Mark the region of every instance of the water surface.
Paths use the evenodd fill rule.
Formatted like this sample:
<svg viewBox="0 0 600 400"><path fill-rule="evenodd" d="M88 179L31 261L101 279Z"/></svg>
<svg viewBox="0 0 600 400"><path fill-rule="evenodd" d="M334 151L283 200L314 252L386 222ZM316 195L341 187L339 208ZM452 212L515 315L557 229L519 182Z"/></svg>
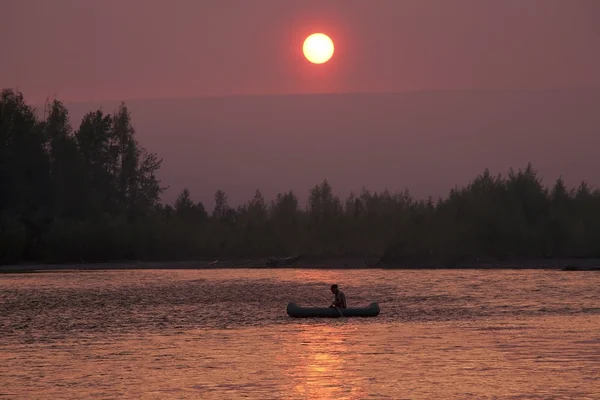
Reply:
<svg viewBox="0 0 600 400"><path fill-rule="evenodd" d="M457 270L409 271L357 270L234 270L115 271L65 272L0 276L0 397L19 399L81 398L202 399L256 398L261 399L492 399L600 399L600 274L594 272ZM331 302L330 283L339 283L353 307L378 301L382 310L379 318L319 320L296 320L286 316L285 307L290 300L305 306L326 305Z"/></svg>

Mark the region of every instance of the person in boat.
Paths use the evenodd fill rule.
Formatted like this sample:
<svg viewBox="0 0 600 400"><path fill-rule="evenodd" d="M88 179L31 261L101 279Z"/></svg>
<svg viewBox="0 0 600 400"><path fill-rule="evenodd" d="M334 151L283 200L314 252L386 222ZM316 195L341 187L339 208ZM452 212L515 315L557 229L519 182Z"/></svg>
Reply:
<svg viewBox="0 0 600 400"><path fill-rule="evenodd" d="M348 307L347 306L345 295L339 288L337 284L333 284L332 286L331 284L331 291L334 295L334 301L330 306L330 308L340 308L344 309Z"/></svg>

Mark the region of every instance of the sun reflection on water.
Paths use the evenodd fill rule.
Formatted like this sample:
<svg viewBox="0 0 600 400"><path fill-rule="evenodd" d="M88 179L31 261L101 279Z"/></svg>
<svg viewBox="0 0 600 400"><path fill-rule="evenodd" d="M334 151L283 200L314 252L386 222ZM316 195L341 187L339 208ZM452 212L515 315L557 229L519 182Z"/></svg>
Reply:
<svg viewBox="0 0 600 400"><path fill-rule="evenodd" d="M292 331L284 344L283 354L297 354L296 358L290 366L284 370L284 376L290 380L291 391L286 398L291 399L305 398L312 399L350 399L361 398L367 394L361 384L362 380L354 368L348 367L346 357L351 351L346 338L347 333L345 321L339 321L329 321L329 324L305 324Z"/></svg>

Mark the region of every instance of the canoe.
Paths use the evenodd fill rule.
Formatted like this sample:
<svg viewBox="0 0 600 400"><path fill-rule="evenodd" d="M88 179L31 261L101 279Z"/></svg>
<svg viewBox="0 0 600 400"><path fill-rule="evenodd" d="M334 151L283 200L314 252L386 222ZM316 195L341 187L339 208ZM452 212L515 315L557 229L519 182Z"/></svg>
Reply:
<svg viewBox="0 0 600 400"><path fill-rule="evenodd" d="M267 260L265 264L267 266L274 267L283 266L287 266L292 264L299 260L300 260L301 256L297 255L298 256L294 256L282 258L278 258L272 257Z"/></svg>
<svg viewBox="0 0 600 400"><path fill-rule="evenodd" d="M291 317L298 318L321 317L329 318L350 317L375 317L379 315L380 309L377 303L373 302L368 307L360 308L348 308L344 309L328 308L322 308L314 307L310 308L300 307L294 303L289 303L287 307L287 314Z"/></svg>

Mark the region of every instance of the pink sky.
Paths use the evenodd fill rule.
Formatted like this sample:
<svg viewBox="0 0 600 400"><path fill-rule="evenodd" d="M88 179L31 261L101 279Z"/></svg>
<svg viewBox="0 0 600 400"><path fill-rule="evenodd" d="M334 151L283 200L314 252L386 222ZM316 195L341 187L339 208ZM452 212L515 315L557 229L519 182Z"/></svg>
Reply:
<svg viewBox="0 0 600 400"><path fill-rule="evenodd" d="M223 188L235 203L249 199L259 187L270 199L279 191L294 190L304 197L309 187L327 177L341 196L365 187L376 190L413 190L418 196L443 195L456 184L465 184L488 166L496 173L525 166L531 160L549 183L561 174L573 185L583 178L598 186L600 161L596 154L600 139L600 0L13 0L0 0L0 88L19 87L29 103L37 104L54 95L68 104L75 128L84 112L101 106L110 113L121 99L128 102L140 143L165 158L159 177L170 187L163 198L170 202L186 186L211 208L213 191ZM335 43L336 53L330 62L319 66L308 63L300 52L304 38L317 30L329 34ZM393 96L285 96L151 101L147 99L242 95L268 95L352 92L398 92Z"/></svg>
<svg viewBox="0 0 600 400"><path fill-rule="evenodd" d="M0 44L2 48L0 67L0 87L18 87L30 102L40 102L47 96L56 95L65 102L215 95L335 92L392 92L428 89L587 87L600 85L600 0L318 0L287 1L277 0L93 0L0 0ZM331 62L322 66L311 65L302 58L301 49L302 40L313 31L322 31L332 36L337 51Z"/></svg>

